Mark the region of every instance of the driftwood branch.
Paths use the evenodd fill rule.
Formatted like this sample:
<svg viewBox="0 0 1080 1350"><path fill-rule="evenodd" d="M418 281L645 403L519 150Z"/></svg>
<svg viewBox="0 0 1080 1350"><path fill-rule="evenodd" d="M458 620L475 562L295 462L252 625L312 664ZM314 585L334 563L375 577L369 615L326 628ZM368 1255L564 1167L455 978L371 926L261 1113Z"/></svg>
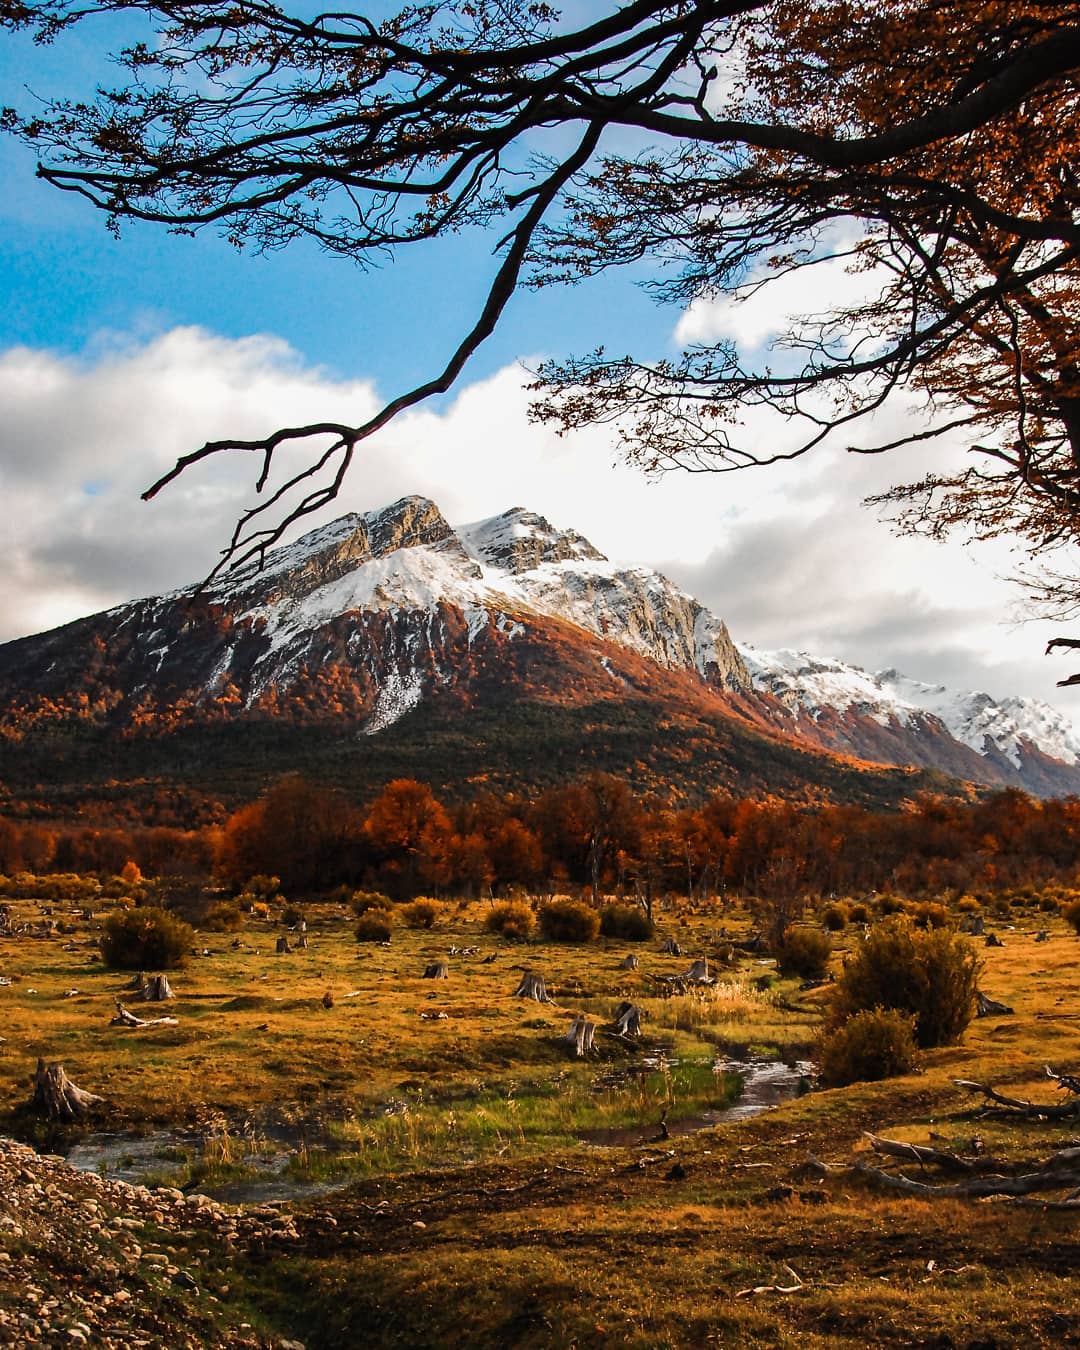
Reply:
<svg viewBox="0 0 1080 1350"><path fill-rule="evenodd" d="M956 1086L982 1094L992 1105L982 1108L987 1112L996 1110L1000 1114L1018 1114L1029 1119L1062 1120L1080 1118L1080 1097L1065 1103L1037 1103L1012 1097L1001 1093L989 1085L967 1080L955 1079Z"/></svg>
<svg viewBox="0 0 1080 1350"><path fill-rule="evenodd" d="M769 1285L759 1285L739 1291L735 1297L740 1298L766 1294L776 1294L787 1295L799 1292L804 1286L804 1282L789 1265L784 1264L783 1268L795 1283L788 1285L773 1284Z"/></svg>
<svg viewBox="0 0 1080 1350"><path fill-rule="evenodd" d="M171 1016L163 1016L155 1018L144 1019L139 1017L126 1008L118 998L116 1002L117 1013L110 1021L109 1026L123 1026L138 1029L167 1025L178 1025L178 1019Z"/></svg>

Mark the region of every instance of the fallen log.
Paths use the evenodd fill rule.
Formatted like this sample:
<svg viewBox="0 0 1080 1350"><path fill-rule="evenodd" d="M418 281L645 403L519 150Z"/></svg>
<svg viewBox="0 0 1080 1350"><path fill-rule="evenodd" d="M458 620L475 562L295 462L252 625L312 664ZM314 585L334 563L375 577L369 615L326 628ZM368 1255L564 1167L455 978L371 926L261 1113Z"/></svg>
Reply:
<svg viewBox="0 0 1080 1350"><path fill-rule="evenodd" d="M955 1079L954 1083L959 1087L982 1094L990 1104L982 1109L984 1114L992 1111L1002 1115L1019 1115L1028 1119L1063 1120L1080 1118L1080 1096L1071 1102L1042 1104L1012 1097L1000 1093L991 1086L968 1080Z"/></svg>
<svg viewBox="0 0 1080 1350"><path fill-rule="evenodd" d="M80 1088L69 1079L61 1063L46 1064L43 1058L38 1058L33 1091L32 1106L44 1109L50 1119L70 1123L84 1120L94 1107L105 1101L103 1097Z"/></svg>
<svg viewBox="0 0 1080 1350"><path fill-rule="evenodd" d="M119 1025L139 1029L164 1025L178 1025L178 1019L171 1016L163 1016L155 1018L143 1019L139 1017L126 1008L118 998L116 1002L117 1013L110 1021L109 1026Z"/></svg>
<svg viewBox="0 0 1080 1350"><path fill-rule="evenodd" d="M737 1292L736 1297L741 1298L766 1294L777 1294L786 1295L796 1293L804 1287L804 1282L790 1266L785 1264L783 1268L795 1283L788 1285L775 1284L771 1285L760 1285L745 1289Z"/></svg>
<svg viewBox="0 0 1080 1350"><path fill-rule="evenodd" d="M877 1136L869 1132L864 1132L864 1136L869 1142L874 1151L885 1155L916 1162L923 1166L935 1166L964 1174L988 1170L999 1165L998 1161L986 1156L969 1157L903 1141L899 1141Z"/></svg>
<svg viewBox="0 0 1080 1350"><path fill-rule="evenodd" d="M981 991L976 990L976 1016L980 1018L990 1016L1013 1015L1014 1008L990 998Z"/></svg>
<svg viewBox="0 0 1080 1350"><path fill-rule="evenodd" d="M1076 1186L1080 1181L1080 1147L1057 1152L1035 1171L1015 1176L996 1175L971 1177L956 1183L931 1183L912 1180L904 1175L893 1175L856 1158L854 1165L856 1171L892 1189L923 1197L958 1198L974 1198L1022 1196Z"/></svg>

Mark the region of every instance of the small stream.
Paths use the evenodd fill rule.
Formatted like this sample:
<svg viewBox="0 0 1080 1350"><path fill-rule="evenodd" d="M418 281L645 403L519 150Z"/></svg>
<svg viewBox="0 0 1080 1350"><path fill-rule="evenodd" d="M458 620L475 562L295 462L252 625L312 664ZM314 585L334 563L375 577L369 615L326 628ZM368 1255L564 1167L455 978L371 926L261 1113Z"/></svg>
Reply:
<svg viewBox="0 0 1080 1350"><path fill-rule="evenodd" d="M314 1143L325 1147L331 1143L325 1120L298 1122L271 1113L251 1131L250 1142L240 1158L245 1176L204 1188L226 1203L254 1205L298 1199L332 1189L347 1182L331 1180L311 1181L291 1174L288 1165ZM193 1130L162 1130L145 1134L122 1132L88 1134L72 1146L66 1160L74 1167L133 1184L145 1184L180 1170L205 1154L217 1135ZM667 1121L668 1135L676 1137L749 1118L806 1092L813 1065L801 1060L789 1063L773 1058L747 1056L741 1059L723 1058L713 1064L716 1075L737 1075L743 1083L737 1099L730 1105ZM599 1129L582 1132L579 1137L584 1144L602 1147L632 1147L657 1140L656 1125ZM662 1049L650 1050L634 1072L661 1069L668 1064ZM611 1088L626 1077L625 1069L598 1077L597 1086Z"/></svg>

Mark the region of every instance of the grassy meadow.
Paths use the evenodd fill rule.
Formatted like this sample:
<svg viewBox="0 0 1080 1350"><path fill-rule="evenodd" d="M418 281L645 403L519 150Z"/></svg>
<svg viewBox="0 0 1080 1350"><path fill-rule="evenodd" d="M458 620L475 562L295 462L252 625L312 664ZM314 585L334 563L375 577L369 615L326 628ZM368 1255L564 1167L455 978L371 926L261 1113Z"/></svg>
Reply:
<svg viewBox="0 0 1080 1350"><path fill-rule="evenodd" d="M97 946L107 906L27 898L7 902L20 933L0 939L0 1070L7 1107L0 1129L62 1151L73 1141L27 1111L36 1058L62 1061L73 1081L107 1099L92 1129L160 1136L148 1179L239 1199L271 1171L298 1223L301 1239L231 1256L228 1278L213 1251L196 1256L222 1305L309 1346L434 1345L452 1337L467 1346L1003 1345L1080 1343L1074 1284L1080 1253L1075 1213L989 1200L914 1197L884 1190L848 1166L868 1154L863 1131L965 1152L976 1134L984 1152L1034 1162L1075 1140L1080 1123L991 1119L954 1079L985 1081L1022 1098L1062 1101L1042 1068L1080 1069L1080 940L1061 916L1022 906L986 916L1004 946L980 948L980 988L1014 1012L972 1022L961 1044L925 1052L918 1073L798 1096L753 1119L724 1122L740 1081L717 1068L728 1058L808 1058L829 998L829 985L805 990L758 954L722 956L755 925L748 910L672 904L648 942L512 943L484 931L484 903L445 906L433 930L397 926L388 946L356 942L352 912L336 903L306 906L308 949L277 955L278 916L246 916L237 933L197 933L195 954L170 977L177 998L164 1005L135 1003L128 973L106 969ZM624 999L643 1008L643 1045L636 1051L600 1034L597 1055L578 1062L558 1040L578 1012L604 1025ZM706 955L717 984L666 998L652 977L678 974ZM117 997L142 1017L176 1016L177 1025L135 1029L109 1025ZM550 1005L513 997L524 967L545 976ZM835 971L862 938L852 924L833 936ZM426 964L447 960L448 980L422 979ZM681 943L680 957L659 950L668 936ZM621 968L629 952L640 956L637 972ZM61 931L32 936L42 921ZM892 1160L888 1170L923 1175Z"/></svg>

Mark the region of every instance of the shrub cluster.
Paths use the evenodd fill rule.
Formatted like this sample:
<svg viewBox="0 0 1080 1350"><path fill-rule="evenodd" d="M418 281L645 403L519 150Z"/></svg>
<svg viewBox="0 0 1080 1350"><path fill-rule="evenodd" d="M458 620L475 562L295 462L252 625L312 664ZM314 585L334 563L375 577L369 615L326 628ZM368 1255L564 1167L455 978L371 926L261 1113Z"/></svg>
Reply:
<svg viewBox="0 0 1080 1350"><path fill-rule="evenodd" d="M916 905L911 912L912 921L919 927L925 929L942 929L948 924L948 913L943 903L925 901Z"/></svg>
<svg viewBox="0 0 1080 1350"><path fill-rule="evenodd" d="M445 913L445 905L434 899L422 896L409 903L400 906L398 912L407 926L416 929L432 929Z"/></svg>
<svg viewBox="0 0 1080 1350"><path fill-rule="evenodd" d="M785 928L782 943L775 952L778 968L781 974L798 976L804 979L819 979L824 976L832 950L831 942L826 934L816 927L802 926Z"/></svg>
<svg viewBox="0 0 1080 1350"><path fill-rule="evenodd" d="M493 906L486 915L484 925L486 931L496 933L511 940L526 941L532 933L535 923L535 914L529 905L519 901L508 901Z"/></svg>
<svg viewBox="0 0 1080 1350"><path fill-rule="evenodd" d="M605 904L600 911L600 932L603 936L633 941L645 941L654 935L655 928L641 908L611 904Z"/></svg>
<svg viewBox="0 0 1080 1350"><path fill-rule="evenodd" d="M1080 936L1080 899L1066 905L1062 911L1064 917L1072 926Z"/></svg>
<svg viewBox="0 0 1080 1350"><path fill-rule="evenodd" d="M951 1044L959 1040L974 1014L976 987L980 964L973 947L952 928L921 929L898 917L876 925L848 962L836 984L830 1016L830 1029L836 1028L859 1013L881 1008L900 1011L915 1017L917 1041L922 1048Z"/></svg>
<svg viewBox="0 0 1080 1350"><path fill-rule="evenodd" d="M839 932L846 928L849 922L851 915L850 907L842 901L836 901L826 906L822 915L822 921L826 929L831 932Z"/></svg>
<svg viewBox="0 0 1080 1350"><path fill-rule="evenodd" d="M575 943L585 943L593 941L600 931L600 914L584 902L570 900L552 901L541 907L539 913L540 928L544 936L551 941Z"/></svg>
<svg viewBox="0 0 1080 1350"><path fill-rule="evenodd" d="M135 909L114 911L107 916L100 944L104 962L112 968L134 970L169 970L182 965L193 943L194 932L191 926L167 911L156 907L140 907Z"/></svg>
<svg viewBox="0 0 1080 1350"><path fill-rule="evenodd" d="M394 914L388 909L372 907L360 915L355 931L355 937L358 942L390 942L395 920Z"/></svg>
<svg viewBox="0 0 1080 1350"><path fill-rule="evenodd" d="M211 904L198 927L206 931L223 933L236 931L243 925L243 917L236 903L227 900Z"/></svg>
<svg viewBox="0 0 1080 1350"><path fill-rule="evenodd" d="M821 1036L817 1049L817 1062L820 1081L826 1087L844 1086L859 1081L875 1081L909 1072L915 1067L918 1053L914 1017L894 1009L875 1008L856 1013L837 1027Z"/></svg>
<svg viewBox="0 0 1080 1350"><path fill-rule="evenodd" d="M350 904L354 914L360 916L373 909L390 911L393 903L387 895L381 892L355 891L351 897Z"/></svg>

